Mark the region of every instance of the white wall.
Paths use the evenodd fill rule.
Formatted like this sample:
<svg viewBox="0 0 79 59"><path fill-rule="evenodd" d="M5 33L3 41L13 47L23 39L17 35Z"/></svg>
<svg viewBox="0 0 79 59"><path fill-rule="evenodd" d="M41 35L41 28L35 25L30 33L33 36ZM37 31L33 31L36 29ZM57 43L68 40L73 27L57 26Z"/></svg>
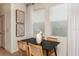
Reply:
<svg viewBox="0 0 79 59"><path fill-rule="evenodd" d="M12 4L9 4L5 3L7 4L2 4L1 9L2 7L2 11L0 8L1 12L0 14L5 15L5 27L6 25L5 32L6 32L5 35L5 46L6 50L7 50L12 53L18 50L17 45L17 40L21 40L27 37L26 33L27 34L26 32L28 31L25 30L25 35L22 37L16 37L16 9L21 10L25 12L25 25L28 24L26 22L27 22L26 19L26 5L24 4L19 3L21 4L18 3ZM25 29L26 29L28 28L25 26Z"/></svg>
<svg viewBox="0 0 79 59"><path fill-rule="evenodd" d="M26 36L27 33L26 33L26 30L25 30L25 35L23 37L16 37L16 10L18 9L18 10L21 10L25 12L25 27L26 27L26 5L21 3L13 3L13 4L11 4L11 52L15 52L16 51L19 49L17 48L17 40L22 40L25 39L27 36ZM25 29L26 29L26 28Z"/></svg>
<svg viewBox="0 0 79 59"><path fill-rule="evenodd" d="M49 15L50 17L49 12L49 8L46 8L45 19L45 34L47 35L51 35L52 34L51 31L51 23L50 19Z"/></svg>
<svg viewBox="0 0 79 59"><path fill-rule="evenodd" d="M6 3L5 4L1 4L1 10L0 8L1 12L0 14L3 15L4 15L5 19L5 49L9 51L11 51L11 4L7 3L9 4Z"/></svg>
<svg viewBox="0 0 79 59"><path fill-rule="evenodd" d="M32 19L33 9L33 5L29 5L31 6L27 6L27 21L26 25L27 29L26 27L27 35L26 35L28 38L33 37L33 32Z"/></svg>

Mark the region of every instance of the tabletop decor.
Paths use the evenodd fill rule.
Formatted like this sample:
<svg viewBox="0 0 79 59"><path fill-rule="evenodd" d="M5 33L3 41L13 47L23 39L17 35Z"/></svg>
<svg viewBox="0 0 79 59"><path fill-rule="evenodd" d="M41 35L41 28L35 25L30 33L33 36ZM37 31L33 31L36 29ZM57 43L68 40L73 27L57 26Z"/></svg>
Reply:
<svg viewBox="0 0 79 59"><path fill-rule="evenodd" d="M42 34L41 30L38 34L37 32L36 39L36 41L39 45L42 41Z"/></svg>

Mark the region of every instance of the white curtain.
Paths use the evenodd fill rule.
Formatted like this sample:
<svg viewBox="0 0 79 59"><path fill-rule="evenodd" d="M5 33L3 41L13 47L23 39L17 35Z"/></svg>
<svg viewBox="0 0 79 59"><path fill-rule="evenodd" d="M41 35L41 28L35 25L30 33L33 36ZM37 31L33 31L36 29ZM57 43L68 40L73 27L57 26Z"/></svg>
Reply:
<svg viewBox="0 0 79 59"><path fill-rule="evenodd" d="M79 4L68 4L68 19L69 23L68 26L69 24L68 31L68 55L73 56L79 56Z"/></svg>

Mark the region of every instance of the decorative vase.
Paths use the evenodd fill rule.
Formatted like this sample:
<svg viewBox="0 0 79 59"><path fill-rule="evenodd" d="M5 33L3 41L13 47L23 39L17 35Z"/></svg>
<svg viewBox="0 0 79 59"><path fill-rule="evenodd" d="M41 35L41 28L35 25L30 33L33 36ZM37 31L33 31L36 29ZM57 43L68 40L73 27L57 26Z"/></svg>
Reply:
<svg viewBox="0 0 79 59"><path fill-rule="evenodd" d="M40 44L42 41L42 32L38 33L36 36L36 40L37 44Z"/></svg>

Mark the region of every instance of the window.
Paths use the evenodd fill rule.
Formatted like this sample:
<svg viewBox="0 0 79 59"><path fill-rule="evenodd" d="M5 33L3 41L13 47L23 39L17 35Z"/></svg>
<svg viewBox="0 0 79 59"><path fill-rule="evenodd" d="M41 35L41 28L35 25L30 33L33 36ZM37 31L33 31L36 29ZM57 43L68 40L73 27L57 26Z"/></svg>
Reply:
<svg viewBox="0 0 79 59"><path fill-rule="evenodd" d="M68 25L67 20L67 5L65 4L60 4L58 5L57 5L50 7L49 12L50 15L49 15L51 23L51 27L52 29L51 32L52 30L52 35L57 36L67 36L67 31L68 27L67 23Z"/></svg>
<svg viewBox="0 0 79 59"><path fill-rule="evenodd" d="M32 20L33 24L33 33L34 37L39 31L42 31L44 34L44 26L45 14L45 10L41 9L37 10L34 10L33 13L32 19L33 18Z"/></svg>

